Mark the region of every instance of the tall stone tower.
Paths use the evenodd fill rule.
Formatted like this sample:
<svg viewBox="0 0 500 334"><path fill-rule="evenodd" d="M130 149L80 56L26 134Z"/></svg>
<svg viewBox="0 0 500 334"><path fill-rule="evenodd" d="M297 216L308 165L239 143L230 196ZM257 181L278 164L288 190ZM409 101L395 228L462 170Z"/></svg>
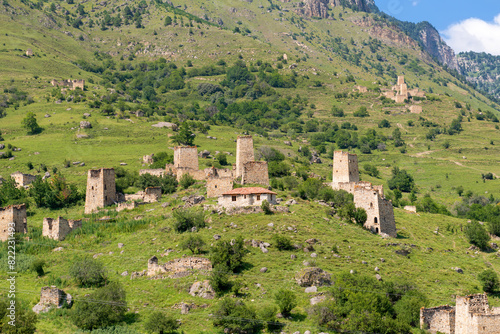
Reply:
<svg viewBox="0 0 500 334"><path fill-rule="evenodd" d="M14 233L27 233L27 216L25 203L20 205L11 205L7 207L0 208L0 241L7 241L10 235L9 228L14 228Z"/></svg>
<svg viewBox="0 0 500 334"><path fill-rule="evenodd" d="M115 203L116 199L115 172L113 168L103 168L96 170L89 170L88 175L86 192L85 213L88 214L97 211L98 208L102 208L108 205Z"/></svg>
<svg viewBox="0 0 500 334"><path fill-rule="evenodd" d="M398 76L397 83L398 86L405 84L405 81L404 76Z"/></svg>
<svg viewBox="0 0 500 334"><path fill-rule="evenodd" d="M243 173L244 164L251 161L255 160L254 156L253 141L253 136L238 136L237 139L236 167L236 177L241 177Z"/></svg>
<svg viewBox="0 0 500 334"><path fill-rule="evenodd" d="M198 153L196 147L186 146L178 146L174 148L174 168L187 168L195 170L198 170Z"/></svg>
<svg viewBox="0 0 500 334"><path fill-rule="evenodd" d="M356 154L349 154L348 152L340 151L335 151L333 159L333 173L332 178L333 182L332 185L335 190L338 183L344 183L359 182L358 159Z"/></svg>

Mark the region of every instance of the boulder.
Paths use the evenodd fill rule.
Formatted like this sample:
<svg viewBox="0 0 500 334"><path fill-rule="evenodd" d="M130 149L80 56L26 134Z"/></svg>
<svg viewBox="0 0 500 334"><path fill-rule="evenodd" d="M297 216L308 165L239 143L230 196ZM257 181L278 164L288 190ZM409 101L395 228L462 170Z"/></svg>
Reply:
<svg viewBox="0 0 500 334"><path fill-rule="evenodd" d="M202 196L192 195L191 196L187 196L182 198L182 202L183 200L185 202L185 206L192 206L200 203L204 201L206 197Z"/></svg>
<svg viewBox="0 0 500 334"><path fill-rule="evenodd" d="M215 292L211 286L208 280L204 280L206 281L198 281L194 283L191 287L189 291L189 294L196 297L200 297L206 299L214 299L215 295Z"/></svg>
<svg viewBox="0 0 500 334"><path fill-rule="evenodd" d="M181 314L188 314L191 308L189 304L183 303L181 303Z"/></svg>
<svg viewBox="0 0 500 334"><path fill-rule="evenodd" d="M298 285L304 287L318 286L331 285L331 275L320 268L314 267L309 267L301 270L296 274L295 278Z"/></svg>
<svg viewBox="0 0 500 334"><path fill-rule="evenodd" d="M287 201L284 203L287 205L296 205L297 203L298 202L294 199L291 199Z"/></svg>
<svg viewBox="0 0 500 334"><path fill-rule="evenodd" d="M80 124L80 128L84 129L88 128L92 128L92 126L90 122L86 121L81 121Z"/></svg>
<svg viewBox="0 0 500 334"><path fill-rule="evenodd" d="M317 296L310 299L310 304L313 305L317 304L324 301L325 299L326 301L326 296L322 295L318 296Z"/></svg>
<svg viewBox="0 0 500 334"><path fill-rule="evenodd" d="M266 273L268 269L267 267L264 267L260 269L261 274L262 273Z"/></svg>
<svg viewBox="0 0 500 334"><path fill-rule="evenodd" d="M208 158L210 155L210 151L206 150L204 150L199 153L199 157L204 158Z"/></svg>
<svg viewBox="0 0 500 334"><path fill-rule="evenodd" d="M315 286L310 286L312 287L308 287L305 289L305 293L316 293L317 291L317 287Z"/></svg>

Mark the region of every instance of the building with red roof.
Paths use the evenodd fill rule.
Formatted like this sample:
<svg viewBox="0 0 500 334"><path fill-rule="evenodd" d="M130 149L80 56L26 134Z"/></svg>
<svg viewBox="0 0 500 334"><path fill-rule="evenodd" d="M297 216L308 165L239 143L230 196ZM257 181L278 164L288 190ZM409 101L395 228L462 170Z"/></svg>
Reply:
<svg viewBox="0 0 500 334"><path fill-rule="evenodd" d="M260 187L247 187L245 188L238 188L225 192L220 196L218 200L218 204L226 208L233 207L256 206L260 206L265 199L271 204L276 204L276 193L267 189Z"/></svg>

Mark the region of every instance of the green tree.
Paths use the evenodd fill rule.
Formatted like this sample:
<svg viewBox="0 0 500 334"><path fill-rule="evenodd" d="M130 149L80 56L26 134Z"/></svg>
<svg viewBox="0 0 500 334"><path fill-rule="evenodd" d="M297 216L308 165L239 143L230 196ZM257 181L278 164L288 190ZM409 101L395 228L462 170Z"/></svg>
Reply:
<svg viewBox="0 0 500 334"><path fill-rule="evenodd" d="M103 328L117 323L122 321L127 310L126 296L125 291L119 283L113 282L103 287L99 288L92 293L82 297L78 301L72 311L71 318L74 324L78 327L85 330L91 330L99 328Z"/></svg>
<svg viewBox="0 0 500 334"><path fill-rule="evenodd" d="M219 240L215 245L211 247L209 257L213 265L221 264L226 266L229 270L233 272L241 266L244 257L247 252L244 247L243 236L239 236L232 242Z"/></svg>
<svg viewBox="0 0 500 334"><path fill-rule="evenodd" d="M364 208L356 208L354 212L354 213L353 217L356 223L357 224L363 226L367 219L367 214Z"/></svg>
<svg viewBox="0 0 500 334"><path fill-rule="evenodd" d="M28 112L25 117L22 121L22 126L27 129L27 131L28 135L32 135L40 133L43 129L38 125L37 121L36 116L33 112Z"/></svg>
<svg viewBox="0 0 500 334"><path fill-rule="evenodd" d="M183 189L187 189L188 188L196 182L196 180L189 174L183 174L180 179L179 184Z"/></svg>
<svg viewBox="0 0 500 334"><path fill-rule="evenodd" d="M187 122L183 122L180 127L179 132L177 135L171 137L173 141L179 145L181 145L192 146L195 138L195 134L191 131L189 124Z"/></svg>
<svg viewBox="0 0 500 334"><path fill-rule="evenodd" d="M362 106L358 108L358 110L353 113L353 116L356 117L368 117L369 115L369 114L366 107L364 106Z"/></svg>
<svg viewBox="0 0 500 334"><path fill-rule="evenodd" d="M36 259L38 260L33 261L30 268L32 271L36 272L38 276L43 276L45 273L43 268L46 264L45 260L41 259Z"/></svg>
<svg viewBox="0 0 500 334"><path fill-rule="evenodd" d="M239 299L225 298L219 302L213 316L213 325L216 327L227 328L230 333L245 333L249 334L258 333L262 326L260 321L258 321L256 311L247 306Z"/></svg>
<svg viewBox="0 0 500 334"><path fill-rule="evenodd" d="M467 224L465 230L465 234L469 242L483 250L487 249L489 240L490 242L490 237L484 226L480 224L476 221L472 221L472 222Z"/></svg>
<svg viewBox="0 0 500 334"><path fill-rule="evenodd" d="M8 310L9 302L6 298L2 300L0 300L0 333L11 334L32 334L36 332L36 324L38 321L37 315L30 309L25 307L18 302L16 304L16 310L15 327L8 323L12 320L6 316Z"/></svg>
<svg viewBox="0 0 500 334"><path fill-rule="evenodd" d="M202 249L205 244L201 236L197 235L190 234L187 239L186 239L182 242L181 242L180 246L182 250L188 249L194 254L200 254L202 251Z"/></svg>
<svg viewBox="0 0 500 334"><path fill-rule="evenodd" d="M280 289L274 294L274 298L279 308L279 309L283 316L289 316L292 309L296 307L297 305L296 296L292 291L284 289Z"/></svg>
<svg viewBox="0 0 500 334"><path fill-rule="evenodd" d="M478 276L478 278L482 285L485 292L490 293L494 292L499 288L500 284L499 279L497 274L494 270L490 269L489 269L482 271Z"/></svg>
<svg viewBox="0 0 500 334"><path fill-rule="evenodd" d="M172 18L170 16L166 16L164 22L164 26L168 26L172 24Z"/></svg>
<svg viewBox="0 0 500 334"><path fill-rule="evenodd" d="M230 271L225 264L218 264L213 267L209 277L209 281L210 285L219 297L223 295L225 291L227 291L231 286L229 279L229 275Z"/></svg>
<svg viewBox="0 0 500 334"><path fill-rule="evenodd" d="M180 233L192 230L194 226L198 229L205 227L204 214L203 210L198 210L191 208L183 209L179 209L173 211L174 225L174 230L179 233Z"/></svg>
<svg viewBox="0 0 500 334"><path fill-rule="evenodd" d="M153 311L149 316L144 326L146 331L150 333L161 334L167 334L174 333L179 326L179 325L174 317L170 315L166 315L160 311Z"/></svg>
<svg viewBox="0 0 500 334"><path fill-rule="evenodd" d="M227 155L221 152L216 155L216 158L221 166L225 166L228 165L227 159Z"/></svg>
<svg viewBox="0 0 500 334"><path fill-rule="evenodd" d="M412 176L408 174L406 170L399 169L399 167L394 167L392 171L392 177L388 182L389 188L392 190L397 189L403 192L410 192L414 189L415 183L414 185L414 180Z"/></svg>
<svg viewBox="0 0 500 334"><path fill-rule="evenodd" d="M273 213L273 212L268 201L267 200L263 200L261 206L261 207L263 211L266 215L272 215Z"/></svg>
<svg viewBox="0 0 500 334"><path fill-rule="evenodd" d="M97 287L101 286L105 284L107 280L106 276L105 271L102 264L97 261L89 256L84 256L86 257L77 258L72 264L69 270L70 276L74 278L80 287Z"/></svg>
<svg viewBox="0 0 500 334"><path fill-rule="evenodd" d="M281 251L284 250L293 250L293 247L292 242L290 238L286 236L278 234L274 234L272 238L274 245L277 249Z"/></svg>

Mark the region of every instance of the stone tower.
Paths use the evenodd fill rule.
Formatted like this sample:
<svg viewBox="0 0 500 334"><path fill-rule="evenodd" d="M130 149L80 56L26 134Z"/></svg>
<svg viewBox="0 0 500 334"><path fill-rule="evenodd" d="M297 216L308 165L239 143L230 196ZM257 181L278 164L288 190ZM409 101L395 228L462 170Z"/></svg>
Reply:
<svg viewBox="0 0 500 334"><path fill-rule="evenodd" d="M198 170L198 153L196 147L186 146L179 146L174 148L174 168L187 168L195 170Z"/></svg>
<svg viewBox="0 0 500 334"><path fill-rule="evenodd" d="M98 208L102 208L108 205L115 203L116 199L115 172L113 168L103 168L96 170L89 170L88 175L86 192L85 213L88 214L97 211Z"/></svg>
<svg viewBox="0 0 500 334"><path fill-rule="evenodd" d="M27 233L27 220L26 207L24 203L20 205L13 205L6 207L0 209L0 241L7 241L9 237L9 227L13 227L15 233Z"/></svg>
<svg viewBox="0 0 500 334"><path fill-rule="evenodd" d="M398 86L405 84L405 81L404 76L398 76L397 83Z"/></svg>
<svg viewBox="0 0 500 334"><path fill-rule="evenodd" d="M238 136L237 139L236 167L236 173L235 177L241 177L243 173L244 164L255 160L254 156L253 141L253 136Z"/></svg>
<svg viewBox="0 0 500 334"><path fill-rule="evenodd" d="M355 183L359 182L358 159L356 154L349 154L348 152L340 151L335 151L333 161L333 173L332 177L333 183L333 188L337 189L338 183L349 183L353 182Z"/></svg>

